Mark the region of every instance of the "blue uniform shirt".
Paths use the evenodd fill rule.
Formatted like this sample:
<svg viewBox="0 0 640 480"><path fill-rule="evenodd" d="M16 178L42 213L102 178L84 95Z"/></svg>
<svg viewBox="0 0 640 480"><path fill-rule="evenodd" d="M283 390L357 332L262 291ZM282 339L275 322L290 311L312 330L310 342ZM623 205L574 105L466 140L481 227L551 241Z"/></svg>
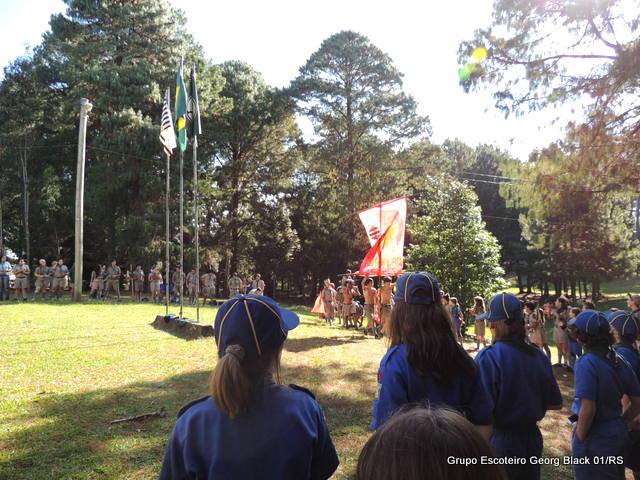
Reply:
<svg viewBox="0 0 640 480"><path fill-rule="evenodd" d="M483 384L494 402L494 423L497 428L521 427L533 426L544 417L548 407L562 405L562 397L548 358L540 349L526 344L519 346L510 342L500 341L480 351L476 358Z"/></svg>
<svg viewBox="0 0 640 480"><path fill-rule="evenodd" d="M581 356L583 352L582 353L582 348L579 342L569 337L569 353L570 353L577 356Z"/></svg>
<svg viewBox="0 0 640 480"><path fill-rule="evenodd" d="M269 383L257 392L249 411L232 420L225 414L219 411L211 397L206 397L190 404L181 411L167 446L160 476L160 480L199 479L262 479L285 480L314 479L323 480L329 478L337 468L339 461L327 427L322 409L310 393L299 387L290 387Z"/></svg>
<svg viewBox="0 0 640 480"><path fill-rule="evenodd" d="M625 360L631 367L640 382L640 353L631 346L627 345L618 344L613 346L617 354Z"/></svg>
<svg viewBox="0 0 640 480"><path fill-rule="evenodd" d="M596 411L594 423L601 423L619 419L622 413L621 399L625 393L630 396L640 396L640 384L628 363L621 360L615 365L602 356L592 352L587 352L576 362L575 373L575 398L572 408L573 413L579 414L581 398L596 401Z"/></svg>
<svg viewBox="0 0 640 480"><path fill-rule="evenodd" d="M432 374L420 375L410 364L408 358L408 347L404 344L400 344L389 349L381 361L378 374L379 387L377 397L374 403L374 419L370 427L377 430L396 410L404 405L414 403L427 403L433 406L447 406L463 413L472 423L480 425L488 425L492 423L492 403L480 380L479 375L470 378L461 376L450 380L447 384L438 382Z"/></svg>

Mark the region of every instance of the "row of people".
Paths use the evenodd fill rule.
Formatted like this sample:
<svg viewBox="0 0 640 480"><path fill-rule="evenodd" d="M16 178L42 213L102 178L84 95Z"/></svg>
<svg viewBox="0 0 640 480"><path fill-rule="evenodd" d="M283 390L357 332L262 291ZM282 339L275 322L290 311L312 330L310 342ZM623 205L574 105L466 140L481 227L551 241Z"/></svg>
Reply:
<svg viewBox="0 0 640 480"><path fill-rule="evenodd" d="M491 328L493 342L472 359L458 341L442 299L438 278L427 272L410 272L398 278L388 330L390 347L379 364L377 393L374 400L372 429L376 430L361 452L356 479L416 479L420 478L539 479L544 444L537 424L549 411L561 409L563 401L548 355L528 341L523 306L516 296L504 293L493 296L486 311L477 316ZM294 385L285 386L278 384L282 349L289 331L298 325L298 317L266 297L240 295L227 301L216 314L214 332L219 359L210 379L210 394L182 408L166 449L160 478L234 478L327 479L340 464L322 408L307 389ZM600 312L585 309L568 324L585 352L576 363L575 392L572 411L576 418L572 447L576 479L625 478L623 459L634 471L640 456L635 452L623 457L629 430L637 431L640 412L640 354L631 347L626 356L618 355L622 340L633 346L640 327L632 315L623 311L608 319ZM431 410L404 410L411 405L429 405Z"/></svg>
<svg viewBox="0 0 640 480"><path fill-rule="evenodd" d="M47 266L45 259L41 259L38 265L34 270L34 289L32 299L49 295L56 299L60 297L69 286L69 269L65 264L64 259L60 258L51 262L50 266ZM6 255L0 256L0 301L5 301L9 300L10 290L10 277L14 275L15 300L28 301L31 283L31 269L24 259L19 259L17 263L13 265L8 261Z"/></svg>

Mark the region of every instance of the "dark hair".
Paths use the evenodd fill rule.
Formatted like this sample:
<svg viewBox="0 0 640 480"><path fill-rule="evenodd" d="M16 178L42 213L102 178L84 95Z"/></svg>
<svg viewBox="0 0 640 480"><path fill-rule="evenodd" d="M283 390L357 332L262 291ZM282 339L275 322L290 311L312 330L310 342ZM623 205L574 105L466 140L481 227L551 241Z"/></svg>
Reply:
<svg viewBox="0 0 640 480"><path fill-rule="evenodd" d="M444 299L448 301L450 300L450 298L449 294L445 293L444 293L440 296Z"/></svg>
<svg viewBox="0 0 640 480"><path fill-rule="evenodd" d="M614 339L613 334L609 331L605 331L603 330L596 334L591 334L575 329L575 338L584 346L585 351L588 351L605 353L607 358L611 361L615 361L616 356L611 347L614 343Z"/></svg>
<svg viewBox="0 0 640 480"><path fill-rule="evenodd" d="M258 358L246 358L244 347L234 344L228 346L224 354L219 359L210 379L210 389L212 397L217 407L232 419L248 410L253 397L255 387L262 381L270 379L275 371L277 381L279 381L280 356L283 344L269 352L264 352Z"/></svg>
<svg viewBox="0 0 640 480"><path fill-rule="evenodd" d="M577 307L572 307L570 310L573 314L577 316L581 311L581 309Z"/></svg>
<svg viewBox="0 0 640 480"><path fill-rule="evenodd" d="M494 327L493 334L495 339L520 341L524 342L526 335L525 324L522 318L517 320L514 320L509 323L504 320L499 320L492 323L493 329Z"/></svg>
<svg viewBox="0 0 640 480"><path fill-rule="evenodd" d="M457 343L453 330L450 316L442 304L437 301L428 305L416 305L403 302L397 302L392 311L389 326L389 341L391 346L403 343L407 345L409 362L414 369L421 374L432 373L439 382L446 383L451 381L459 374L475 375L477 370L474 362L465 350Z"/></svg>
<svg viewBox="0 0 640 480"><path fill-rule="evenodd" d="M364 285L366 285L373 284L373 280L370 278L366 278L364 281Z"/></svg>
<svg viewBox="0 0 640 480"><path fill-rule="evenodd" d="M447 409L405 408L395 414L376 431L363 447L358 460L355 480L422 480L426 478L433 480L502 480L507 478L499 465L486 465L478 460L482 457L494 457L494 453L488 443L471 423L457 412ZM477 459L477 463L469 466L449 464L448 458Z"/></svg>
<svg viewBox="0 0 640 480"><path fill-rule="evenodd" d="M481 309L483 313L486 309L485 303L483 297L479 296L475 296L477 297L474 297L474 307L476 310Z"/></svg>
<svg viewBox="0 0 640 480"><path fill-rule="evenodd" d="M526 301L528 302L525 302L524 306L533 312L537 311L536 310L536 306L535 303L531 301Z"/></svg>

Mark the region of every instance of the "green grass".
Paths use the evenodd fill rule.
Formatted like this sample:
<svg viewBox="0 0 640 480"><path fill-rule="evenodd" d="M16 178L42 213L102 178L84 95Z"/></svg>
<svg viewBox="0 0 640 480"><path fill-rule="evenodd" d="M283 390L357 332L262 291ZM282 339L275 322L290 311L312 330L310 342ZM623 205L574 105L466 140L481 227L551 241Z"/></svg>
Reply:
<svg viewBox="0 0 640 480"><path fill-rule="evenodd" d="M4 330L0 342L0 357L3 362L0 377L0 479L153 479L159 471L165 444L180 406L206 393L208 375L216 361L213 340L207 339L188 342L152 328L149 324L165 307L124 302L119 304L86 303L81 305L32 303L0 305L0 321ZM304 314L300 328L292 331L283 354L283 382L302 385L314 391L325 412L341 462L336 479L352 477L359 451L371 433L368 428L376 385L377 365L385 350L384 343L338 327L327 327L314 317ZM570 430L565 424L572 391L570 374L557 370L565 399L565 410L550 413L542 423L546 455L564 455L570 452ZM167 417L110 426L111 420L161 409L166 408ZM569 468L551 468L543 471L543 478L572 479ZM208 307L201 310L203 323L212 323L215 309ZM187 309L187 315L193 317L193 310Z"/></svg>

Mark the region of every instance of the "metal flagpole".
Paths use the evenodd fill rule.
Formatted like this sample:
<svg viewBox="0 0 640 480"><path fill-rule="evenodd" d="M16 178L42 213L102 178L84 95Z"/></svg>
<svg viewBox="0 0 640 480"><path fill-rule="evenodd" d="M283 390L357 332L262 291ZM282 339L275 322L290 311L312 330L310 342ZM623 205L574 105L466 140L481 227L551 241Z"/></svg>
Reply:
<svg viewBox="0 0 640 480"><path fill-rule="evenodd" d="M184 152L180 148L180 265L181 271L179 277L179 281L181 282L180 289L180 308L179 317L183 319L183 310L184 284L183 280L184 270L184 236L183 232L184 222L184 178L183 174Z"/></svg>
<svg viewBox="0 0 640 480"><path fill-rule="evenodd" d="M198 188L197 181L198 183L197 162L197 150L198 144L197 139L197 135L194 134L193 139L193 160L194 204L194 223L195 245L196 267L196 321L199 322L199 298L200 286L199 282L200 278L199 245L199 220L198 197Z"/></svg>
<svg viewBox="0 0 640 480"><path fill-rule="evenodd" d="M166 191L165 200L166 216L165 220L166 230L165 267L166 276L165 280L166 294L166 315L169 315L170 292L170 229L169 197L170 191L170 155L166 153Z"/></svg>

